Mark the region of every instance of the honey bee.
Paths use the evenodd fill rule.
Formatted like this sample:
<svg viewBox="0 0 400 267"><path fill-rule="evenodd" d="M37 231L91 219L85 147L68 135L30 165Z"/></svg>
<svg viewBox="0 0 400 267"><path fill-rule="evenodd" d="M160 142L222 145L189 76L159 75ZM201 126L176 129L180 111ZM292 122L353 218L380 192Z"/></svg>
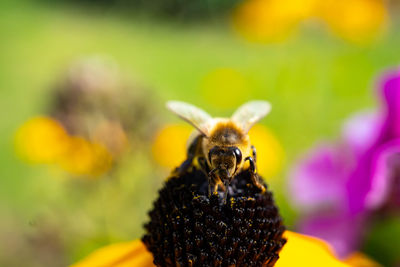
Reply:
<svg viewBox="0 0 400 267"><path fill-rule="evenodd" d="M260 181L256 171L256 149L251 145L248 133L253 125L270 112L271 106L268 101L252 101L244 104L238 108L230 118L214 118L201 109L190 104L178 101L168 101L167 108L189 123L197 129L189 141L187 153L187 159L175 170L179 173L183 173L189 169L193 164L196 159L201 170L208 176L208 195L215 194L220 186L224 192L223 202L226 203L228 192L228 187L235 175L245 168L245 164L248 160L251 174L252 183L262 191L266 189Z"/></svg>

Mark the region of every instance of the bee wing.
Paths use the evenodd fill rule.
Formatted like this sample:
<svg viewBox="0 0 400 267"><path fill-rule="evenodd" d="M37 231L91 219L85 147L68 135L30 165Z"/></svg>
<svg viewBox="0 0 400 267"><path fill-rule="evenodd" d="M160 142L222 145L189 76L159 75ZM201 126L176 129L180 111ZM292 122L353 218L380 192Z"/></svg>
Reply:
<svg viewBox="0 0 400 267"><path fill-rule="evenodd" d="M168 101L166 105L168 109L179 116L179 117L188 122L192 125L203 134L208 137L210 125L214 119L207 113L201 109L190 104L184 102L178 101Z"/></svg>
<svg viewBox="0 0 400 267"><path fill-rule="evenodd" d="M271 109L270 103L266 101L251 101L246 103L239 107L233 115L232 114L231 120L243 129L247 133L253 125L269 113Z"/></svg>

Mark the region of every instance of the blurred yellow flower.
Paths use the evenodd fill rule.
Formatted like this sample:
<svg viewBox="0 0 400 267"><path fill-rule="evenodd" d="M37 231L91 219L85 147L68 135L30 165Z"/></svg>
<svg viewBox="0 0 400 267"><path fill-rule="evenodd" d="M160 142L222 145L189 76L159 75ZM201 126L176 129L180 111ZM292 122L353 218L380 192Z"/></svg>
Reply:
<svg viewBox="0 0 400 267"><path fill-rule="evenodd" d="M248 40L256 42L270 42L285 40L302 19L306 18L312 14L315 6L315 0L308 0L304 1L298 0L248 0L241 4L233 15L233 24L236 30Z"/></svg>
<svg viewBox="0 0 400 267"><path fill-rule="evenodd" d="M329 246L324 241L308 236L303 235L289 231L285 231L285 236L288 240L279 255L280 257L275 266L281 267L305 266L310 267L344 267L349 265L335 258ZM138 266L148 267L153 266L153 258L151 253L147 251L141 240L122 243L107 246L96 251L91 254L86 258L70 267L115 267ZM368 265L372 267L374 265Z"/></svg>
<svg viewBox="0 0 400 267"><path fill-rule="evenodd" d="M96 176L106 172L111 168L112 160L112 156L108 150L101 144L91 142L81 137L69 136L60 123L49 117L36 117L25 122L17 131L15 137L15 144L17 153L24 159L30 162L36 163L57 164L67 171L73 174Z"/></svg>
<svg viewBox="0 0 400 267"><path fill-rule="evenodd" d="M388 13L385 4L383 0L275 0L247 0L237 8L233 15L233 24L236 30L248 40L256 42L269 42L285 40L301 21L314 17L319 18L326 22L334 33L347 40L360 43L370 41L386 26L388 18Z"/></svg>
<svg viewBox="0 0 400 267"><path fill-rule="evenodd" d="M193 129L191 126L182 124L170 124L166 125L158 131L155 137L152 148L152 152L153 156L157 163L164 167L170 168L174 168L178 166L186 159L187 141Z"/></svg>
<svg viewBox="0 0 400 267"><path fill-rule="evenodd" d="M104 146L98 143L92 143L88 141L81 137L70 137L69 142L69 146L65 154L60 159L60 164L63 169L71 173L78 175L86 175L97 176L109 170L111 166L112 160L112 156Z"/></svg>
<svg viewBox="0 0 400 267"><path fill-rule="evenodd" d="M17 131L15 137L15 145L17 153L24 159L30 162L37 163L53 163L59 160L62 155L64 154L68 147L69 137L65 130L60 123L55 120L48 117L35 117L25 122Z"/></svg>
<svg viewBox="0 0 400 267"><path fill-rule="evenodd" d="M255 146L257 154L257 165L258 171L263 178L268 178L272 177L278 173L281 169L285 158L284 151L280 143L273 133L266 127L262 125L258 124L251 129L249 133L251 143Z"/></svg>
<svg viewBox="0 0 400 267"><path fill-rule="evenodd" d="M205 100L212 105L222 108L230 108L235 107L242 103L243 101L248 95L251 88L243 75L238 71L234 69L230 68L218 68L208 73L204 78L201 85L201 93Z"/></svg>
<svg viewBox="0 0 400 267"><path fill-rule="evenodd" d="M347 40L359 43L367 42L374 38L387 24L388 16L386 8L383 0L327 0L325 1L321 1L319 14L332 30L335 33Z"/></svg>

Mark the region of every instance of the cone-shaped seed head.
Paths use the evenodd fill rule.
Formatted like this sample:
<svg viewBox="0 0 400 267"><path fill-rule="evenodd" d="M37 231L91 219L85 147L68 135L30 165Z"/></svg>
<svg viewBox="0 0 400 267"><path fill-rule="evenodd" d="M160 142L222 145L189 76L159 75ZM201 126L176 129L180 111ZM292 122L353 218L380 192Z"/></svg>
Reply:
<svg viewBox="0 0 400 267"><path fill-rule="evenodd" d="M200 170L194 170L181 176L174 176L169 179L161 190L153 208L149 213L150 221L145 225L146 233L142 239L146 246L154 254L154 263L158 266L273 266L279 256L279 252L286 241L282 236L285 229L271 193L267 190L263 193L256 187L252 185L249 171L243 171L232 180L229 190L227 204L222 203L222 190L208 198L208 179Z"/></svg>

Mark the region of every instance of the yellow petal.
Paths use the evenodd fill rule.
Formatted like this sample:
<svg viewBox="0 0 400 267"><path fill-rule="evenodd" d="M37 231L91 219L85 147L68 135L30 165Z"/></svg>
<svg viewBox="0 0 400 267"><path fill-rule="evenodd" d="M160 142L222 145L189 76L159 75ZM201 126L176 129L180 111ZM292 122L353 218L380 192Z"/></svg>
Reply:
<svg viewBox="0 0 400 267"><path fill-rule="evenodd" d="M276 264L276 267L306 266L309 267L338 267L351 266L347 264L336 259L332 252L331 248L323 241L316 238L304 235L289 231L285 231L285 236L288 240L279 255L280 257Z"/></svg>
<svg viewBox="0 0 400 267"><path fill-rule="evenodd" d="M275 265L278 267L291 267L296 266L319 267L344 267L348 266L371 267L375 265L349 265L335 258L330 248L324 241L311 237L288 231L285 231L285 237L289 240L280 253L280 258ZM69 267L126 267L137 266L150 267L154 266L152 254L148 251L140 240L122 243L107 246L96 251L80 262Z"/></svg>
<svg viewBox="0 0 400 267"><path fill-rule="evenodd" d="M383 266L379 264L371 259L366 255L362 253L358 252L353 252L349 257L345 259L345 262L354 267L380 267Z"/></svg>
<svg viewBox="0 0 400 267"><path fill-rule="evenodd" d="M114 244L107 246L97 250L81 261L77 263L70 266L71 267L131 267L135 266L148 267L153 267L153 257L151 253L147 251L144 245L140 240L134 241Z"/></svg>

